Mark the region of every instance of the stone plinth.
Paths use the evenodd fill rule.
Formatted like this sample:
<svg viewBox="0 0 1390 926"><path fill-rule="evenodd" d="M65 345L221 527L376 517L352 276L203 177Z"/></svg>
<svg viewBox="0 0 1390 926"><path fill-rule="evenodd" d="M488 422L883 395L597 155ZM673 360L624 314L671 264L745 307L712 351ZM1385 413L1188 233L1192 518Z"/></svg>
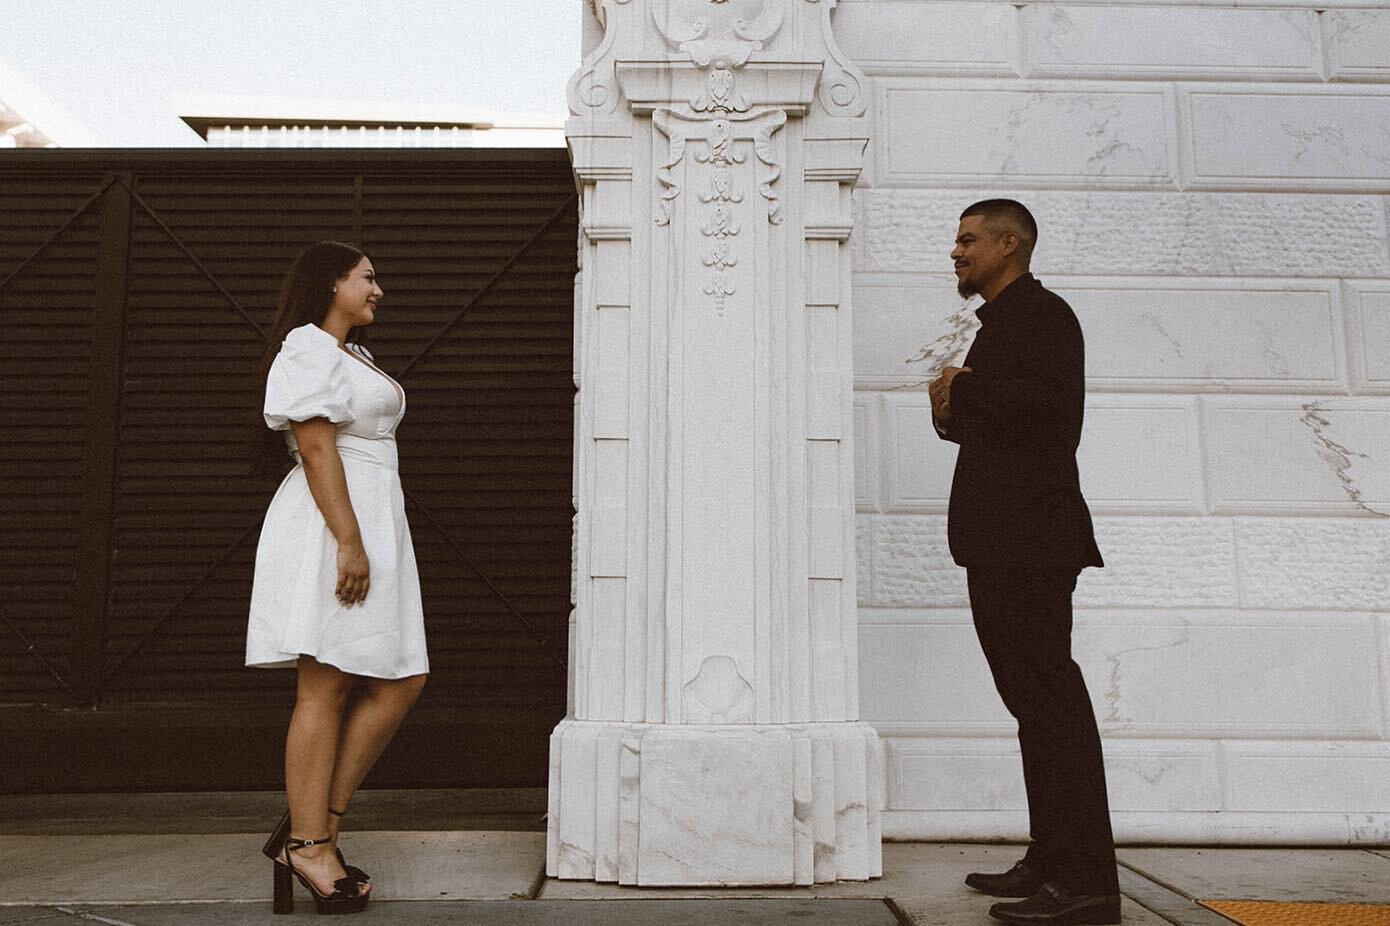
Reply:
<svg viewBox="0 0 1390 926"><path fill-rule="evenodd" d="M621 724L564 721L552 735L547 872L552 877L596 880L646 886L808 884L841 880L864 880L881 875L881 759L875 730L859 723L738 725Z"/></svg>

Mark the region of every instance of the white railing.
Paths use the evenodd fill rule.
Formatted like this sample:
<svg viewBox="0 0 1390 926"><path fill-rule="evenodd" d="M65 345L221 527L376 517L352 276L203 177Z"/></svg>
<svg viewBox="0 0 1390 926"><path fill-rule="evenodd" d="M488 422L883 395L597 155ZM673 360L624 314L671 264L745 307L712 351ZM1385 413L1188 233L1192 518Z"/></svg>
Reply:
<svg viewBox="0 0 1390 926"><path fill-rule="evenodd" d="M402 148L491 147L498 146L521 147L563 147L563 131L558 128L497 128L480 130L469 127L410 126L406 125L356 126L333 126L299 125L273 126L225 125L208 129L207 139L210 146L236 148L333 148L337 147Z"/></svg>

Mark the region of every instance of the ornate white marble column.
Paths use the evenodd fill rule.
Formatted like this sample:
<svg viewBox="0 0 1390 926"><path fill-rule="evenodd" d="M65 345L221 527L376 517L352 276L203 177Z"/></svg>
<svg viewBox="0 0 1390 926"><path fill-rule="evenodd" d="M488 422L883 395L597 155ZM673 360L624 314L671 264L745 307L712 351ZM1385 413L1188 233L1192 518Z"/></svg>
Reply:
<svg viewBox="0 0 1390 926"><path fill-rule="evenodd" d="M547 872L550 876L646 885L803 884L880 875L881 765L877 733L858 719L851 403L850 194L867 140L865 81L835 47L830 24L835 0L597 0L604 38L570 82L567 135L581 195L581 270L576 289L576 606L573 645L574 711L552 734Z"/></svg>

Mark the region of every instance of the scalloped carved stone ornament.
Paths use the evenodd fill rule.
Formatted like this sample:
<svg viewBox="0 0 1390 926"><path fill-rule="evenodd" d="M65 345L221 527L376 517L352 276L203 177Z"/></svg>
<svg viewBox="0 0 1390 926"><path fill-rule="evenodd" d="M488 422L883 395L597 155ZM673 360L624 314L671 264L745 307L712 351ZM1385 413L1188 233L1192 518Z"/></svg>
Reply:
<svg viewBox="0 0 1390 926"><path fill-rule="evenodd" d="M654 11L653 20L657 29L671 46L687 54L699 68L735 69L745 65L752 53L762 49L765 41L771 38L781 26L786 11L782 0L671 0L664 18Z"/></svg>
<svg viewBox="0 0 1390 926"><path fill-rule="evenodd" d="M683 686L682 695L684 718L688 723L747 723L752 721L753 688L738 670L736 661L727 655L711 655L704 659L696 676Z"/></svg>

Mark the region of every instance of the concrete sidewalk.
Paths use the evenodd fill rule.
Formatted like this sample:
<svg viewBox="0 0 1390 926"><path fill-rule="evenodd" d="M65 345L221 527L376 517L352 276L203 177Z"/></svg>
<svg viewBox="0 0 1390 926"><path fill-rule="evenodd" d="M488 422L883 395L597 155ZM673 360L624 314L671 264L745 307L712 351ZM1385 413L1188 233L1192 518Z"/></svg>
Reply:
<svg viewBox="0 0 1390 926"><path fill-rule="evenodd" d="M802 926L985 926L991 899L966 888L961 881L969 870L1004 870L1021 855L1021 847L1009 845L886 843L883 879L803 888L655 889L550 880L544 877L543 789L504 791L373 791L360 793L341 844L346 856L374 876L373 901L355 923L427 924L677 926L758 926L793 923ZM258 852L265 833L282 808L282 795L268 793L0 796L0 924L104 923L108 926L225 926L295 922L270 913L271 864ZM1124 921L1131 926L1228 926L1231 921L1197 904L1198 900L1231 899L1369 904L1358 923L1390 923L1390 849L1143 848L1120 849ZM296 916L313 916L309 895L298 887Z"/></svg>
<svg viewBox="0 0 1390 926"><path fill-rule="evenodd" d="M842 926L964 926L988 924L989 899L964 887L960 880L970 870L1007 868L1020 854L1017 846L903 843L885 844L885 876L880 880L803 888L711 889L646 889L544 879L544 834L529 832L418 832L347 833L342 845L349 858L371 871L376 887L368 912L354 922L530 924L751 924L838 924ZM255 834L130 834L122 835L5 835L0 843L0 924L85 920L117 926L286 923L269 912L270 864L258 852L262 836ZM1228 920L1194 903L1199 899L1263 899L1390 904L1390 850L1134 848L1121 850L1125 924L1224 924ZM300 891L296 915L312 915L309 897Z"/></svg>

